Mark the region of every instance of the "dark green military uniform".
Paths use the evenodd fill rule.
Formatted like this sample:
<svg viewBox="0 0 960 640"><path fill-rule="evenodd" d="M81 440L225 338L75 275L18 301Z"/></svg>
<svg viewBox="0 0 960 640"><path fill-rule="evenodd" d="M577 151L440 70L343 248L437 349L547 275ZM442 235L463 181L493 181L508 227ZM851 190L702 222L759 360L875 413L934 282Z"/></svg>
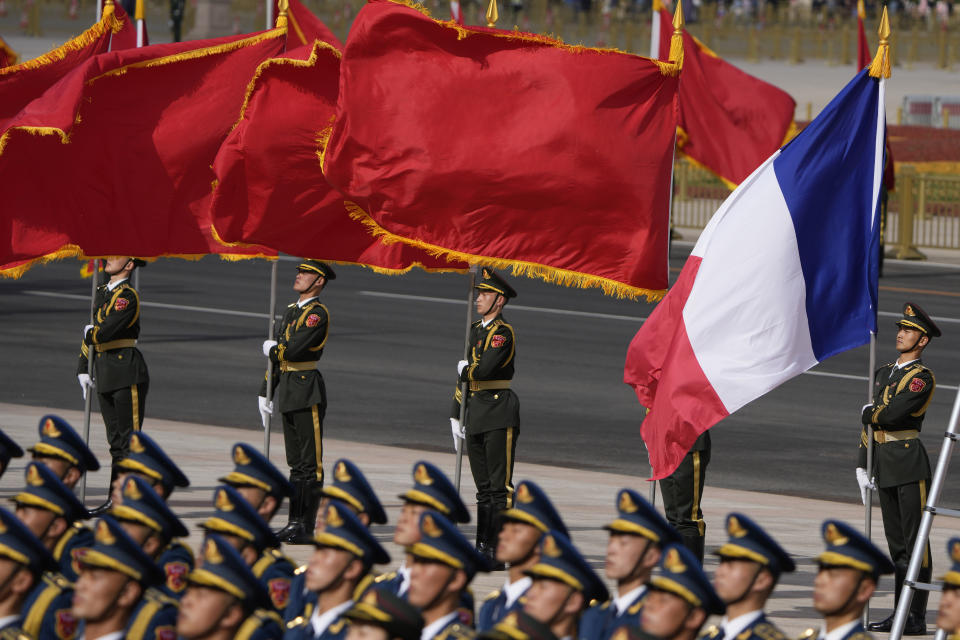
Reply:
<svg viewBox="0 0 960 640"><path fill-rule="evenodd" d="M665 514L668 521L682 536L684 545L692 551L702 563L704 555L706 526L701 507L706 471L711 455L711 443L709 430L700 435L674 472L669 476L659 481L663 497Z"/></svg>
<svg viewBox="0 0 960 640"><path fill-rule="evenodd" d="M77 374L88 373L88 356L94 352L94 377L102 416L105 424L111 457L114 463L127 454L130 434L142 428L149 381L147 366L140 352L135 346L140 333L140 301L136 291L126 279L111 289L107 284L98 287L95 298L95 313L93 327L84 336L77 368Z"/></svg>
<svg viewBox="0 0 960 640"><path fill-rule="evenodd" d="M468 389L465 419L466 451L477 490L477 548L493 559L499 526L497 514L511 506L514 489L512 482L514 459L520 424L518 396L510 387L514 376L516 359L516 340L513 327L499 314L485 325L482 319L471 325L469 362L462 370L451 409L451 417L459 419L463 383L467 383ZM495 292L507 300L516 297L516 292L499 275L487 268L483 268L477 290Z"/></svg>
<svg viewBox="0 0 960 640"><path fill-rule="evenodd" d="M936 385L933 373L918 359L899 366L893 362L875 371L873 403L863 408L860 422L874 427L873 468L867 472L876 482L889 552L895 567L895 596L898 600L918 533L931 474L927 452L919 436L926 411L932 399ZM940 330L915 303L907 303L897 325L916 330L931 338L941 336ZM920 590L914 593L907 630L919 629L925 617L928 592ZM930 582L932 569L928 542L918 578L919 582ZM865 469L867 465L867 436L865 428L861 433L858 466ZM889 631L892 617L870 626L871 631Z"/></svg>

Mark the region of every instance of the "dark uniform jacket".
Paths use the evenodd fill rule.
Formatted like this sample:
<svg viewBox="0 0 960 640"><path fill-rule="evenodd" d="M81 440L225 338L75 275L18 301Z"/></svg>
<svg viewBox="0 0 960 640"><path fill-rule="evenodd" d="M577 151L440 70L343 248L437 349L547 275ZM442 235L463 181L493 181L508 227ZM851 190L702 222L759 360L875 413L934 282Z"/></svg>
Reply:
<svg viewBox="0 0 960 640"><path fill-rule="evenodd" d="M611 600L593 605L584 611L580 621L578 636L580 640L608 640L618 628L625 626L639 628L644 601L647 592L645 588L627 607L623 612L619 613L615 603Z"/></svg>
<svg viewBox="0 0 960 640"><path fill-rule="evenodd" d="M244 621L233 640L279 640L284 636L283 625L280 615L275 612L264 609L258 609Z"/></svg>
<svg viewBox="0 0 960 640"><path fill-rule="evenodd" d="M851 630L847 632L841 640L874 640L874 635L866 631L862 624L858 623ZM798 640L814 640L819 637L819 632L814 629L808 629L800 635Z"/></svg>
<svg viewBox="0 0 960 640"><path fill-rule="evenodd" d="M71 640L76 637L78 622L71 613L73 593L73 584L59 573L46 572L26 600L22 609L22 630L32 638L44 639Z"/></svg>
<svg viewBox="0 0 960 640"><path fill-rule="evenodd" d="M53 556L59 566L60 573L71 583L77 580L79 572L78 558L79 550L94 546L94 535L92 530L81 522L74 522L64 533L53 548Z"/></svg>
<svg viewBox="0 0 960 640"><path fill-rule="evenodd" d="M507 323L501 314L484 327L480 320L471 325L470 338L471 349L468 364L461 372L460 383L467 382L475 389L468 391L467 411L465 420L467 436L510 427L519 427L519 399L513 390L508 388L481 389L486 384L509 381L514 377L516 340L512 326ZM461 386L457 386L451 410L451 417L460 419Z"/></svg>
<svg viewBox="0 0 960 640"><path fill-rule="evenodd" d="M293 579L295 575L296 567L292 561L277 549L266 549L261 556L253 565L252 571L267 591L274 609L278 614L283 615L289 603Z"/></svg>
<svg viewBox="0 0 960 640"><path fill-rule="evenodd" d="M458 612L460 622L466 625L472 626L474 622L475 606L475 598L471 589L469 587L462 590L459 601ZM403 577L398 571L392 571L376 577L373 582L378 588L387 589L392 593L406 599L406 595L401 596L399 592L403 582Z"/></svg>
<svg viewBox="0 0 960 640"><path fill-rule="evenodd" d="M926 410L932 399L936 384L933 373L918 360L897 370L892 363L879 369L875 375L873 404L864 409L862 417L863 424L874 424L875 438L872 473L875 477L878 488L886 488L930 479L930 466L926 450L920 439L911 435L910 430L920 431ZM858 466L866 469L866 430L861 435ZM887 440L888 436L895 439Z"/></svg>
<svg viewBox="0 0 960 640"><path fill-rule="evenodd" d="M126 281L121 283L111 291L104 284L97 288L95 300L94 328L88 332L81 347L77 373L87 373L87 358L91 352L95 352L94 367L97 392L105 393L149 381L147 366L139 350L134 346L120 346L131 343L118 341L132 341L138 338L140 331L140 306L137 291ZM97 346L106 350L96 353Z"/></svg>
<svg viewBox="0 0 960 640"><path fill-rule="evenodd" d="M178 600L182 597L187 585L186 577L193 568L195 563L193 551L186 543L178 539L174 539L161 553L157 561L157 566L161 568L164 573L165 581L159 588L168 596Z"/></svg>
<svg viewBox="0 0 960 640"><path fill-rule="evenodd" d="M519 596L509 607L506 604L506 593L501 589L497 589L486 596L477 614L475 627L478 632L488 631L501 621L509 614L515 611L522 610L525 599L524 595Z"/></svg>
<svg viewBox="0 0 960 640"><path fill-rule="evenodd" d="M288 623L295 618L305 615L308 605L315 606L317 598L317 594L306 589L305 580L305 576L306 564L295 569L293 578L290 584L290 592L288 602L283 615L284 624Z"/></svg>
<svg viewBox="0 0 960 640"><path fill-rule="evenodd" d="M472 627L465 624L456 617L429 640L471 640L477 636L476 632Z"/></svg>
<svg viewBox="0 0 960 640"><path fill-rule="evenodd" d="M325 387L322 375L316 368L316 362L320 359L328 336L329 324L329 315L325 306L315 298L299 308L296 303L289 305L283 318L279 324L275 338L278 344L270 350L270 358L274 365L273 386L274 390L273 397L276 408L280 413L308 408L314 405L326 405ZM304 370L280 371L288 363L300 363L292 366L302 366ZM266 380L260 390L260 396L266 396Z"/></svg>
<svg viewBox="0 0 960 640"><path fill-rule="evenodd" d="M761 615L737 635L733 638L723 638L723 640L786 640L786 637L780 629L768 621L763 613ZM716 640L722 631L718 626L712 625L705 633L700 636L700 640Z"/></svg>
<svg viewBox="0 0 960 640"><path fill-rule="evenodd" d="M179 601L167 595L162 589L152 587L147 589L128 624L125 634L126 640L176 640L176 622L179 610Z"/></svg>
<svg viewBox="0 0 960 640"><path fill-rule="evenodd" d="M348 620L341 615L328 626L320 636L315 636L310 621L311 614L307 614L296 618L287 623L285 632L283 636L283 640L342 640L347 636Z"/></svg>

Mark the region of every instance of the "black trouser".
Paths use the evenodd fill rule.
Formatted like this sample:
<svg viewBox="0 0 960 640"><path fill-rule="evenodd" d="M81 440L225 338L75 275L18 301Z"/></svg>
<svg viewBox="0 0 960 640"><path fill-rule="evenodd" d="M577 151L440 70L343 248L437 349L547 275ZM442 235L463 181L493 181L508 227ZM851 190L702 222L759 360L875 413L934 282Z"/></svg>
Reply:
<svg viewBox="0 0 960 640"><path fill-rule="evenodd" d="M660 480L660 485L663 496L665 514L668 521L682 536L684 544L703 561L706 524L702 513L701 506L706 470L710 460L710 449L701 451L689 451L673 474Z"/></svg>
<svg viewBox="0 0 960 640"><path fill-rule="evenodd" d="M511 505L514 489L512 481L515 451L518 432L517 426L484 432L474 435L466 435L466 449L472 473L477 489L476 497L478 505L489 505L495 514Z"/></svg>
<svg viewBox="0 0 960 640"><path fill-rule="evenodd" d="M322 464L322 441L325 407L321 405L314 405L308 408L281 413L287 462L290 469L290 480L294 482L300 481L304 482L309 481L322 485L324 476Z"/></svg>
<svg viewBox="0 0 960 640"><path fill-rule="evenodd" d="M898 582L894 600L899 601L899 591L906 576L909 563L917 538L925 504L928 481L927 480L878 489L885 534L891 558L895 565ZM929 591L916 590L913 594L910 612L922 620L925 616ZM929 582L932 572L929 541L924 552L918 579L919 582Z"/></svg>
<svg viewBox="0 0 960 640"><path fill-rule="evenodd" d="M138 384L106 392L98 392L100 409L105 425L112 463L115 464L129 453L129 440L132 433L141 429L144 416L145 404L149 383L145 382Z"/></svg>

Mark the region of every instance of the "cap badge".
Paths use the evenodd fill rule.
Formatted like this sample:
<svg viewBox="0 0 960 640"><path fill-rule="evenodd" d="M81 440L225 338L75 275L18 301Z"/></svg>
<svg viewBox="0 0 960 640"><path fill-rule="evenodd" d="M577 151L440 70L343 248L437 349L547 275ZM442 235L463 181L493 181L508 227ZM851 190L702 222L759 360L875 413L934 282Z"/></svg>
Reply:
<svg viewBox="0 0 960 640"><path fill-rule="evenodd" d="M430 485L434 482L428 471L425 465L419 464L416 469L414 473L414 479L417 484Z"/></svg>
<svg viewBox="0 0 960 640"><path fill-rule="evenodd" d="M672 573L679 574L686 572L687 567L683 562L678 551L675 549L670 549L665 557L663 565L665 569Z"/></svg>
<svg viewBox="0 0 960 640"><path fill-rule="evenodd" d="M26 480L29 485L37 487L43 486L44 482L42 477L35 464L29 467L26 476Z"/></svg>
<svg viewBox="0 0 960 640"><path fill-rule="evenodd" d="M345 483L350 482L352 478L348 471L345 463L341 461L336 466L334 475L336 481Z"/></svg>
<svg viewBox="0 0 960 640"><path fill-rule="evenodd" d="M960 541L954 543L952 547L951 554L952 559L956 562L960 562Z"/></svg>
<svg viewBox="0 0 960 640"><path fill-rule="evenodd" d="M529 489L528 485L525 483L521 483L517 489L516 494L516 499L520 502L526 504L531 504L534 500L533 496Z"/></svg>
<svg viewBox="0 0 960 640"><path fill-rule="evenodd" d="M145 447L137 434L132 434L130 441L130 450L134 453L142 454L146 451Z"/></svg>
<svg viewBox="0 0 960 640"><path fill-rule="evenodd" d="M378 606L378 600L376 590L369 590L362 600L363 603L373 606Z"/></svg>
<svg viewBox="0 0 960 640"><path fill-rule="evenodd" d="M204 561L213 564L221 564L223 561L223 557L218 550L215 542L208 539L204 551Z"/></svg>
<svg viewBox="0 0 960 640"><path fill-rule="evenodd" d="M111 533L106 521L100 520L97 525L95 535L95 540L100 543L110 546L114 545L116 543L116 539Z"/></svg>
<svg viewBox="0 0 960 640"><path fill-rule="evenodd" d="M344 522L342 518L339 514L336 508L332 504L328 508L325 519L327 527L339 527L343 526Z"/></svg>
<svg viewBox="0 0 960 640"><path fill-rule="evenodd" d="M916 313L912 306L908 304L908 305L905 306L904 311L904 315L914 317L916 317Z"/></svg>
<svg viewBox="0 0 960 640"><path fill-rule="evenodd" d="M142 494L137 487L135 481L131 478L126 481L123 492L124 497L133 500L142 500Z"/></svg>
<svg viewBox="0 0 960 640"><path fill-rule="evenodd" d="M215 503L216 510L228 512L233 510L234 506L225 490L222 489L217 492Z"/></svg>
<svg viewBox="0 0 960 640"><path fill-rule="evenodd" d="M621 491L618 503L618 507L621 512L628 513L634 513L638 510L638 506L627 491Z"/></svg>
<svg viewBox="0 0 960 640"><path fill-rule="evenodd" d="M424 533L433 538L441 537L443 533L430 514L423 517L423 519L421 528Z"/></svg>
<svg viewBox="0 0 960 640"><path fill-rule="evenodd" d="M249 465L251 461L250 457L246 454L242 447L238 445L234 450L234 460L235 464L240 465Z"/></svg>
<svg viewBox="0 0 960 640"><path fill-rule="evenodd" d="M735 516L731 516L728 521L727 530L729 535L736 538L741 538L747 535L747 529L743 527Z"/></svg>
<svg viewBox="0 0 960 640"><path fill-rule="evenodd" d="M559 557L563 554L556 543L555 538L551 535L549 535L544 538L543 551L547 556L555 558Z"/></svg>
<svg viewBox="0 0 960 640"><path fill-rule="evenodd" d="M48 418L44 423L42 431L43 435L45 435L54 438L59 438L62 434L60 430L56 428L54 421L50 418Z"/></svg>
<svg viewBox="0 0 960 640"><path fill-rule="evenodd" d="M842 535L835 525L831 523L827 527L824 534L825 541L834 546L841 546L845 545L850 541L847 537Z"/></svg>

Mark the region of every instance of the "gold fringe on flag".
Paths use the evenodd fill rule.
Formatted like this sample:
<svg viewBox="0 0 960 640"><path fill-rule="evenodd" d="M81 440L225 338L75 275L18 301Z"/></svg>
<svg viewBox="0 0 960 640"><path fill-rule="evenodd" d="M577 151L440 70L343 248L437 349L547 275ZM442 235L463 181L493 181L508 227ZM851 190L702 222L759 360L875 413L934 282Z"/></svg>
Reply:
<svg viewBox="0 0 960 640"><path fill-rule="evenodd" d="M878 31L879 39L879 43L876 54L871 64L868 69L868 73L871 77L880 78L889 78L891 75L891 64L889 50L889 37L891 32L889 22L887 7L884 6Z"/></svg>

